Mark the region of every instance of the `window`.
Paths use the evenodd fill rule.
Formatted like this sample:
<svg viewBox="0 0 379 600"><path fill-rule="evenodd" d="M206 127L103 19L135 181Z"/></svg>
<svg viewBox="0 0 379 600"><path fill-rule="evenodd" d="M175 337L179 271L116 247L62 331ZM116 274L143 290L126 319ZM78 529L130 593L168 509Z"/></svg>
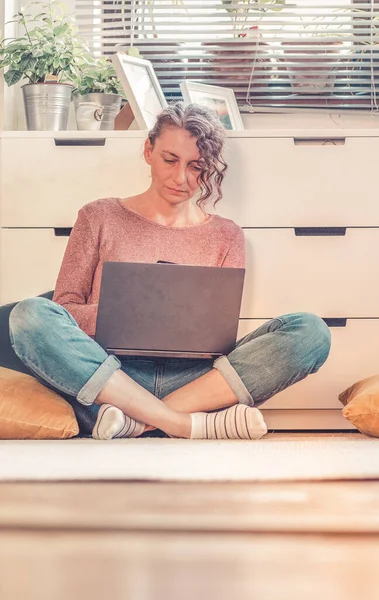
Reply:
<svg viewBox="0 0 379 600"><path fill-rule="evenodd" d="M241 110L256 106L333 109L377 110L376 88L379 73L379 0L265 0L92 0L76 0L77 16L80 31L88 40L95 55L112 54L115 50L135 45L144 58L151 60L167 99L180 97L179 82L186 78L198 82L233 87Z"/></svg>

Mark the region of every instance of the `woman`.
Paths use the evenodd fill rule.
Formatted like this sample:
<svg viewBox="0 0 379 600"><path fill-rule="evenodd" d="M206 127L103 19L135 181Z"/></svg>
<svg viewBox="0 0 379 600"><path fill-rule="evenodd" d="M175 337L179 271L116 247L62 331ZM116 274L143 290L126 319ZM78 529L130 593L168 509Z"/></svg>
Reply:
<svg viewBox="0 0 379 600"><path fill-rule="evenodd" d="M224 129L210 109L195 105L185 106L180 102L171 105L160 114L145 143L144 156L151 169L151 185L144 193L124 199L108 198L89 203L80 210L69 240L56 285L53 301L38 297L21 301L13 310L10 317L10 338L16 354L42 382L56 390L72 402L78 417L84 412L90 418L93 437L100 439L119 437L135 437L156 428L173 437L224 439L258 439L268 431L257 406L278 392L318 370L327 358L330 347L330 330L319 317L310 313L295 313L272 319L237 342L235 349L227 356L213 360L160 359L133 357L118 358L108 354L92 339L94 335L103 261L155 262L161 260L184 264L226 267L244 267L244 231L232 221L206 212L204 206L207 201L221 199L221 184L227 167L223 159ZM200 193L196 203L191 200Z"/></svg>

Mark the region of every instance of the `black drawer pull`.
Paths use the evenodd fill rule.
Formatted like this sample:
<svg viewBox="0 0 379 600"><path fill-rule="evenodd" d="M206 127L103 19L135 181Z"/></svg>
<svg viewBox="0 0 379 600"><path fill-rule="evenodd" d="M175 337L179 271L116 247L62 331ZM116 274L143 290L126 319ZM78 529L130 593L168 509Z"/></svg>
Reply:
<svg viewBox="0 0 379 600"><path fill-rule="evenodd" d="M347 322L347 318L323 318L324 322L329 326L327 327L346 327Z"/></svg>
<svg viewBox="0 0 379 600"><path fill-rule="evenodd" d="M332 145L337 146L345 145L346 138L340 137L333 137L329 138L293 138L295 145L302 146L328 146Z"/></svg>
<svg viewBox="0 0 379 600"><path fill-rule="evenodd" d="M55 145L58 146L87 146L85 147L92 146L105 146L106 138L68 138L62 139L58 138L54 138Z"/></svg>
<svg viewBox="0 0 379 600"><path fill-rule="evenodd" d="M54 235L57 237L69 237L70 234L72 230L72 227L63 227L59 228L54 228Z"/></svg>
<svg viewBox="0 0 379 600"><path fill-rule="evenodd" d="M346 236L346 227L294 227L295 236Z"/></svg>

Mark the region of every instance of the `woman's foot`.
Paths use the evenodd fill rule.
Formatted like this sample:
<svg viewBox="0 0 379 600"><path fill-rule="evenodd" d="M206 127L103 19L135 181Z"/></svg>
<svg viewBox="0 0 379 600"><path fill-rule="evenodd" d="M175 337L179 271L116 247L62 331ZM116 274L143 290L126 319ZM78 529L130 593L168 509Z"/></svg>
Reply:
<svg viewBox="0 0 379 600"><path fill-rule="evenodd" d="M97 420L92 432L92 438L99 440L107 440L115 438L130 438L137 437L143 433L145 429L145 424L139 422L127 416L117 407L107 404L102 404L99 410Z"/></svg>
<svg viewBox="0 0 379 600"><path fill-rule="evenodd" d="M181 427L169 433L170 437L178 437L196 439L246 439L250 440L262 438L267 432L267 427L260 411L256 408L238 404L226 409L211 413L194 413L190 415L181 413L179 418ZM127 416L117 407L104 403L100 408L97 420L92 433L92 438L100 440L107 440L115 438L130 438L137 437L147 430L154 429Z"/></svg>
<svg viewBox="0 0 379 600"><path fill-rule="evenodd" d="M267 427L260 411L256 408L238 404L226 409L211 413L195 413L191 414L192 422L191 439L245 439L249 440L258 439L264 436L267 432Z"/></svg>

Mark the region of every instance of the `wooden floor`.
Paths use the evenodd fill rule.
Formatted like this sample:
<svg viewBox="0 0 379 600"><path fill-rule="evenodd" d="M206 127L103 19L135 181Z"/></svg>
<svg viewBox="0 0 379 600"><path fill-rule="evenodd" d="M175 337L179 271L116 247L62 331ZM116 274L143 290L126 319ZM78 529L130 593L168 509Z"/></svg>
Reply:
<svg viewBox="0 0 379 600"><path fill-rule="evenodd" d="M88 599L175 600L205 599L264 600L377 600L379 591L379 481L353 481L349 482L321 482L245 484L141 483L98 483L0 484L0 600L84 600Z"/></svg>

